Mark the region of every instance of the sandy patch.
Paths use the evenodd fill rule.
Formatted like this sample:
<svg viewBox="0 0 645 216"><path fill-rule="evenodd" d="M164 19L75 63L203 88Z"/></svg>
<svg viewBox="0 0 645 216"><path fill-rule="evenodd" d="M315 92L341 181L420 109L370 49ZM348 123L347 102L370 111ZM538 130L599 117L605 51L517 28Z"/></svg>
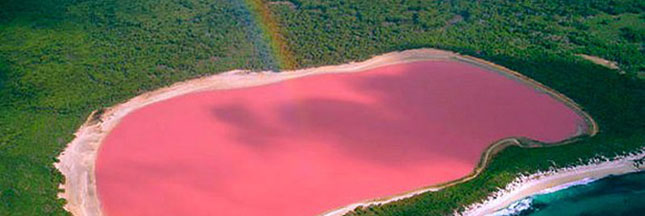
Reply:
<svg viewBox="0 0 645 216"><path fill-rule="evenodd" d="M619 68L617 62L607 60L596 56L592 56L583 54L577 54L577 56L579 56L596 64L604 66L611 69L615 69L618 70Z"/></svg>

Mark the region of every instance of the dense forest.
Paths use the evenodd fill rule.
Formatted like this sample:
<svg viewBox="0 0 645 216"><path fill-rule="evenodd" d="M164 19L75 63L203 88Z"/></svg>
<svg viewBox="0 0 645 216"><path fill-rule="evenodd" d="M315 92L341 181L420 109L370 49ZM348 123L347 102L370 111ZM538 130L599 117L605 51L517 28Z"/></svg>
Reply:
<svg viewBox="0 0 645 216"><path fill-rule="evenodd" d="M276 29L294 63L285 67L277 63L270 44L274 33L268 37L256 15L257 6L251 8L246 0L94 0L5 0L0 2L0 215L66 215L62 200L57 198L58 186L63 180L52 164L90 112L122 102L138 94L182 80L235 69L264 70L276 71L360 60L391 51L425 47L445 49L485 59L523 73L565 94L581 105L600 124L600 134L567 145L533 149L511 147L498 154L483 173L473 180L439 191L384 205L357 209L353 215L435 215L450 214L464 205L478 201L512 180L517 174L576 164L588 159L619 154L645 147L645 72L645 2L637 0L536 0L528 1L492 0L384 0L380 1L324 0L261 1L277 24ZM575 54L587 54L618 62L620 69L614 70L586 61Z"/></svg>

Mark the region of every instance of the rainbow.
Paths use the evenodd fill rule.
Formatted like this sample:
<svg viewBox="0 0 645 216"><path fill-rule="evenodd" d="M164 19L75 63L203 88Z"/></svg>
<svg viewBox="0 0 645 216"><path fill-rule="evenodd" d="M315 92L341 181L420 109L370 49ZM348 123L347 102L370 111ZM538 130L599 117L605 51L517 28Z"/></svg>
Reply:
<svg viewBox="0 0 645 216"><path fill-rule="evenodd" d="M288 47L278 22L271 12L264 0L243 0L247 10L250 12L252 23L260 30L262 43L268 44L269 51L271 59L278 67L274 69L287 70L295 69L297 65L292 53Z"/></svg>

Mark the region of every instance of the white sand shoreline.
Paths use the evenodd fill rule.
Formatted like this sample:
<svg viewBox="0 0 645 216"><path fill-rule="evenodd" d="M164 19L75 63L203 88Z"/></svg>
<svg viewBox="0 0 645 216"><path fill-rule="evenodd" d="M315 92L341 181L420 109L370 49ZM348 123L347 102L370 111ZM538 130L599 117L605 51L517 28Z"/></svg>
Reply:
<svg viewBox="0 0 645 216"><path fill-rule="evenodd" d="M58 196L65 199L67 203L64 207L74 215L102 215L100 202L96 190L94 171L95 161L101 142L114 127L119 123L122 118L131 112L150 104L186 94L204 91L242 88L263 85L315 74L344 73L360 72L369 69L388 65L427 60L450 60L466 62L477 66L490 68L494 71L511 76L548 94L564 103L582 116L587 124L587 135L594 135L598 130L597 124L580 107L567 97L549 88L518 73L486 61L466 56L462 56L452 52L433 49L417 49L390 53L377 56L361 62L355 62L334 66L325 66L278 73L270 72L251 72L240 70L234 70L227 72L177 83L170 86L142 94L122 103L106 109L100 114L94 112L75 134L75 138L68 145L58 158L60 162L53 164L65 177L65 183L60 186L65 190ZM482 170L479 166L472 175L463 178L437 187L429 187L405 193L397 196L352 204L342 208L325 213L325 215L341 215L359 206L380 203L384 203L412 196L467 180L477 175ZM483 160L485 166L488 156L495 153L488 148Z"/></svg>
<svg viewBox="0 0 645 216"><path fill-rule="evenodd" d="M611 158L596 159L583 165L551 170L546 172L541 172L529 175L524 175L517 178L503 189L491 195L488 199L481 203L477 203L467 207L465 211L461 212L456 212L455 215L488 215L507 207L513 203L531 196L547 192L552 192L566 188L561 186L567 185L584 180L588 181L601 179L613 175L622 175L641 171L645 170L644 164L638 165L633 161L645 158L645 148L642 149L633 153Z"/></svg>

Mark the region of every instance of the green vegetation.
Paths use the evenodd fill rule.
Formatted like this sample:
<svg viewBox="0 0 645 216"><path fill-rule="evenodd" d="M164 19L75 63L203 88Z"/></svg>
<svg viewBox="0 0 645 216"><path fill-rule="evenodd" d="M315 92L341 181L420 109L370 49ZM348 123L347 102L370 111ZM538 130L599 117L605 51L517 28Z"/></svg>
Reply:
<svg viewBox="0 0 645 216"><path fill-rule="evenodd" d="M525 74L563 93L576 101L598 121L601 130L598 135L569 145L536 149L508 148L498 155L483 174L471 181L443 190L380 206L356 210L355 215L428 215L449 214L462 205L478 201L510 181L519 173L570 165L600 155L612 155L645 147L645 80L635 78L645 71L645 48L643 40L645 21L645 2L636 0L482 1L457 0L448 1L396 0L383 1L316 0L291 0L291 4L270 4L269 8L280 25L289 49L299 67L332 64L364 59L386 52L421 47L432 47L450 50L486 59ZM242 0L207 1L203 0L108 0L100 1L78 0L7 0L0 3L0 215L64 215L63 201L56 198L58 185L63 179L51 164L91 111L116 104L136 95L181 80L239 68L256 70L276 69L276 63L258 25ZM620 74L576 57L579 52L618 62L625 74Z"/></svg>

